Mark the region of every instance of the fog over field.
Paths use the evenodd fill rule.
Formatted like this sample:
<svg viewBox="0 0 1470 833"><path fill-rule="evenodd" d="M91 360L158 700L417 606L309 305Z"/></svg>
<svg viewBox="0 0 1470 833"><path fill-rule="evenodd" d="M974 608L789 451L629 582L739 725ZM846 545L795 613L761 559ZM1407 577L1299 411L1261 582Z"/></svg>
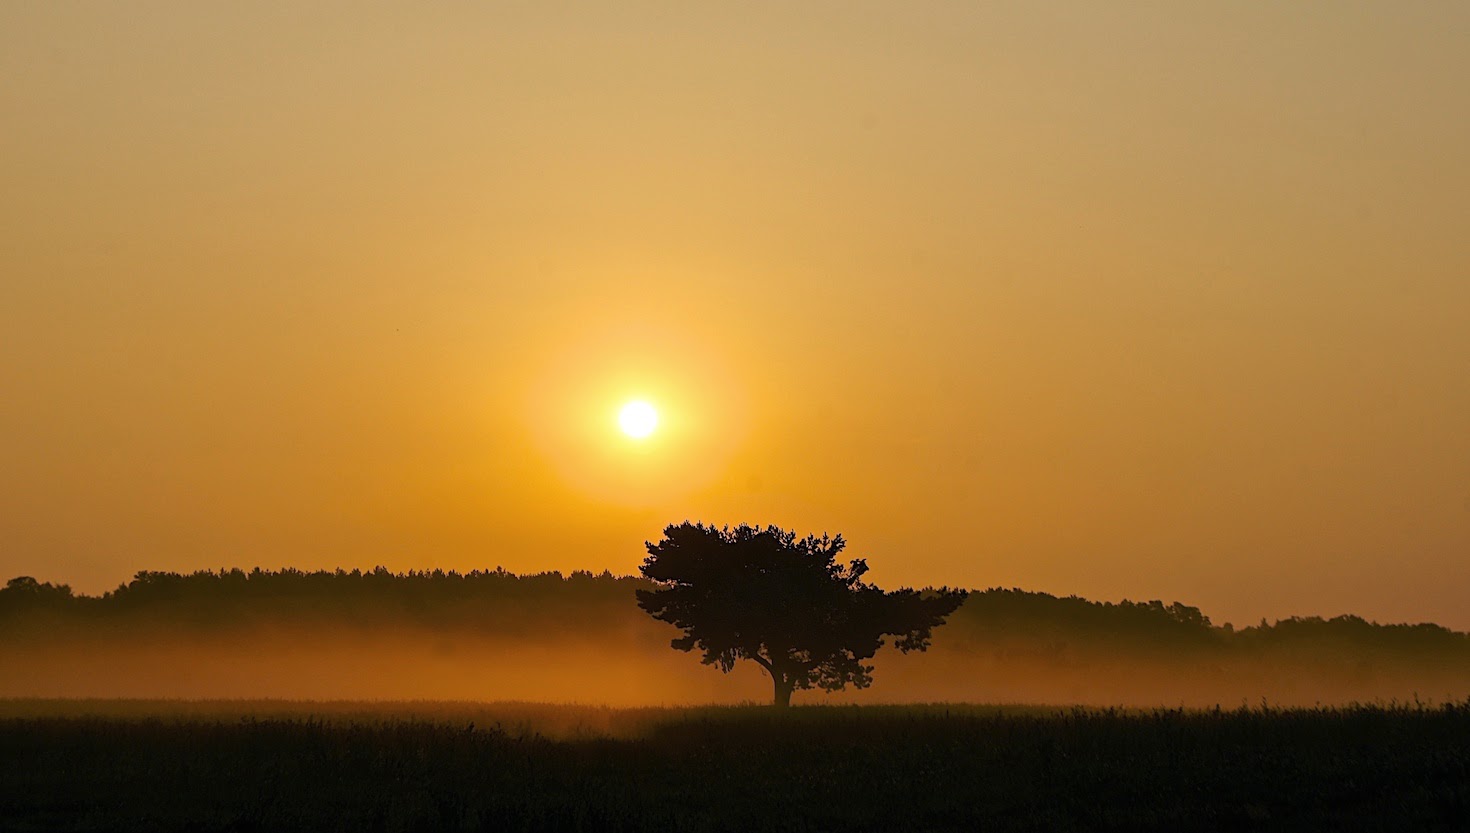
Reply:
<svg viewBox="0 0 1470 833"><path fill-rule="evenodd" d="M619 634L601 642L568 636L521 644L473 635L412 631L394 635L346 630L293 634L283 630L204 639L158 637L137 642L75 641L7 647L0 697L507 700L584 703L617 706L721 704L768 701L770 685L758 667L746 664L726 676L651 639L636 641ZM798 693L796 703L984 702L1049 704L1230 706L1264 701L1285 706L1419 698L1441 702L1470 695L1470 670L1424 663L1359 660L1328 662L1174 660L1100 651L1083 654L1040 643L970 650L941 644L924 656L878 655L875 685L864 691Z"/></svg>
<svg viewBox="0 0 1470 833"><path fill-rule="evenodd" d="M754 664L741 663L728 675L668 646L677 631L642 614L632 597L639 580L612 576L542 574L237 573L147 574L103 597L78 597L51 585L13 581L0 595L0 697L517 700L626 706L768 702L771 683ZM887 646L876 657L875 683L866 690L797 692L796 704L954 702L1159 706L1305 705L1416 699L1439 702L1470 697L1470 637L1435 626L1382 626L1354 618L1289 620L1243 629L1214 626L1202 612L1178 603L1108 604L1000 589L977 592L937 631L929 652L902 654Z"/></svg>

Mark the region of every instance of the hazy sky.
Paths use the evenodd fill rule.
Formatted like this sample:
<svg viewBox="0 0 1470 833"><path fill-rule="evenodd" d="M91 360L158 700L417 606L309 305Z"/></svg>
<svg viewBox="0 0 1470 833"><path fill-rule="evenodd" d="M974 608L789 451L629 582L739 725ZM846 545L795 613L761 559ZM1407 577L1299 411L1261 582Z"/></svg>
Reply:
<svg viewBox="0 0 1470 833"><path fill-rule="evenodd" d="M97 592L139 570L258 565L632 570L665 523L687 518L845 532L880 584L1004 585L1105 599L1183 599L1221 620L1346 612L1470 628L1470 3L1455 2L589 3L9 3L0 12L0 576L26 574ZM616 432L615 409L633 396L660 407L662 430L640 444Z"/></svg>

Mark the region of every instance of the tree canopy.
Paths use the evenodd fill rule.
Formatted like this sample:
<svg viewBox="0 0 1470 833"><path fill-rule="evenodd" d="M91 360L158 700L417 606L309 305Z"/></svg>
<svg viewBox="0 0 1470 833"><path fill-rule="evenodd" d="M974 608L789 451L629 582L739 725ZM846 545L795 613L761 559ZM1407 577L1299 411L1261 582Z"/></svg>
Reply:
<svg viewBox="0 0 1470 833"><path fill-rule="evenodd" d="M648 614L685 632L670 644L681 651L701 650L703 662L730 671L738 660L747 659L762 667L772 678L776 705L788 705L793 691L817 688L832 692L850 685L862 689L872 683L872 666L867 664L890 635L900 652L923 651L929 646L933 631L965 601L966 591L944 589L922 592L908 588L887 592L862 581L869 568L862 558L843 563L837 559L847 544L841 535L798 538L795 533L772 526L717 527L687 522L666 527L662 541L647 544L648 554L639 571L658 588L638 591L638 604Z"/></svg>

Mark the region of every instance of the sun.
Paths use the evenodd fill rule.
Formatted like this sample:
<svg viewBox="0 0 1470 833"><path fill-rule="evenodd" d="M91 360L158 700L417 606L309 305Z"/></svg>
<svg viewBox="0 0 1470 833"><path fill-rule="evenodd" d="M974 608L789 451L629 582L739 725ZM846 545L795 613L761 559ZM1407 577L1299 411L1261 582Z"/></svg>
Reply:
<svg viewBox="0 0 1470 833"><path fill-rule="evenodd" d="M651 435L657 427L659 419L657 411L650 403L640 400L635 400L627 403L622 407L618 415L618 422L621 429L627 436L636 439L644 439Z"/></svg>

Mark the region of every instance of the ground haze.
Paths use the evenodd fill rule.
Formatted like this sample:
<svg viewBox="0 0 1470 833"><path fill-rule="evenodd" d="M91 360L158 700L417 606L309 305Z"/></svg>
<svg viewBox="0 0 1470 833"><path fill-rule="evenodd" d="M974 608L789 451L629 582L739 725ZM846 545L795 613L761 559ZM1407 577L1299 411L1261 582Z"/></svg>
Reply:
<svg viewBox="0 0 1470 833"><path fill-rule="evenodd" d="M75 597L54 586L13 583L0 593L0 697L56 697L512 700L628 706L760 702L770 697L770 681L753 665L724 674L668 647L679 631L645 616L636 606L637 579L593 574L431 573L400 575L384 572L144 574L103 598ZM1470 636L1434 626L1383 626L1353 618L1287 620L1249 628L1216 627L1200 610L1178 603L1103 604L1013 590L975 591L935 634L933 648L921 655L879 650L872 688L831 694L800 692L795 703L965 702L1153 706L1309 705L1377 701L1449 702L1470 696Z"/></svg>

